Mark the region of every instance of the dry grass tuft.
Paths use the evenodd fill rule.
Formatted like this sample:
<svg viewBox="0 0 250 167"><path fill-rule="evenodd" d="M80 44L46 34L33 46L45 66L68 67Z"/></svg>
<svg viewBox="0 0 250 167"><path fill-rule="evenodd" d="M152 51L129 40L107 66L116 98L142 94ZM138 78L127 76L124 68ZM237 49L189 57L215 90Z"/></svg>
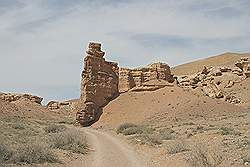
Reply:
<svg viewBox="0 0 250 167"><path fill-rule="evenodd" d="M15 152L11 158L11 161L18 164L26 163L27 164L40 164L48 162L51 163L58 162L57 158L49 148L48 146L43 143L29 143L19 147Z"/></svg>
<svg viewBox="0 0 250 167"><path fill-rule="evenodd" d="M118 127L116 131L118 135L120 133L121 133L126 130L126 129L131 128L137 127L138 126L132 123L124 123L122 124Z"/></svg>
<svg viewBox="0 0 250 167"><path fill-rule="evenodd" d="M2 144L0 144L0 164L1 164L9 160L12 155L12 151L10 151L6 145Z"/></svg>
<svg viewBox="0 0 250 167"><path fill-rule="evenodd" d="M174 141L174 142L169 145L168 144L167 151L169 154L176 154L182 152L188 151L188 149L185 143L183 142L185 141Z"/></svg>
<svg viewBox="0 0 250 167"><path fill-rule="evenodd" d="M136 141L140 143L141 144L145 144L153 146L161 145L162 143L162 141L160 137L158 136L160 135L150 134L143 134L136 136Z"/></svg>
<svg viewBox="0 0 250 167"><path fill-rule="evenodd" d="M86 137L83 133L77 130L69 129L70 130L66 130L66 131L54 134L51 137L51 147L53 148L57 148L59 149L72 151L74 153L79 153L83 154L87 153L88 147Z"/></svg>
<svg viewBox="0 0 250 167"><path fill-rule="evenodd" d="M236 135L241 135L241 133L240 132L233 129L234 128L225 127L221 127L220 130L220 134L223 135L233 135L238 136Z"/></svg>
<svg viewBox="0 0 250 167"><path fill-rule="evenodd" d="M52 125L48 125L48 126L44 128L44 131L47 133L58 133L66 130L66 126L62 125L50 124Z"/></svg>
<svg viewBox="0 0 250 167"><path fill-rule="evenodd" d="M189 155L186 159L189 164L193 167L216 167L220 164L222 163L222 156L214 151L212 151L208 150L206 146L202 145L196 145Z"/></svg>

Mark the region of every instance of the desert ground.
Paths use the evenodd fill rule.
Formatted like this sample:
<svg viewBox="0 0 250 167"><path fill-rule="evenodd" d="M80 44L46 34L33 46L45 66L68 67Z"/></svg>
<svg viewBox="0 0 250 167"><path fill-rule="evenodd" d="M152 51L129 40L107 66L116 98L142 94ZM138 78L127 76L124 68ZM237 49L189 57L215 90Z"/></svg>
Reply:
<svg viewBox="0 0 250 167"><path fill-rule="evenodd" d="M121 167L242 167L250 165L250 79L249 77L240 82L236 82L232 86L224 89L242 101L236 104L214 97L209 97L198 89L186 89L175 84L151 91L129 91L121 94L106 105L103 109L103 113L98 121L89 127L83 127L76 122L74 112L66 108L51 110L44 106L27 101L20 101L8 102L0 99L0 166L6 166L15 167L19 166L58 167L108 167L112 166ZM173 75L187 75L199 72L206 66L231 66L242 57L250 57L250 53L244 54L225 53L221 55L188 63L171 68Z"/></svg>

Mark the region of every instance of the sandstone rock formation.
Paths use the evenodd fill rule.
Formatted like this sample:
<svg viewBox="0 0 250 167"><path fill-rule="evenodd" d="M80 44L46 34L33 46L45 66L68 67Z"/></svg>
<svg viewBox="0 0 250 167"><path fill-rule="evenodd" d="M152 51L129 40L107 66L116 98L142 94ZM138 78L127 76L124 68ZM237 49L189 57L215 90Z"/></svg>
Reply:
<svg viewBox="0 0 250 167"><path fill-rule="evenodd" d="M235 64L236 66L240 68L246 77L250 77L250 61L248 57L244 57L246 58L241 58L241 60Z"/></svg>
<svg viewBox="0 0 250 167"><path fill-rule="evenodd" d="M73 110L72 104L73 103L68 101L62 102L54 101L50 101L46 106L47 108L51 110L64 109L69 110Z"/></svg>
<svg viewBox="0 0 250 167"><path fill-rule="evenodd" d="M43 99L43 98L36 96L28 94L24 94L10 93L0 93L0 99L2 99L2 100L10 102L23 101L34 103L36 103L40 105L41 105L41 103Z"/></svg>
<svg viewBox="0 0 250 167"><path fill-rule="evenodd" d="M86 126L90 125L97 120L102 111L102 107L103 107L111 100L116 97L119 93L118 88L119 76L119 71L118 64L113 62L109 62L105 61L104 56L105 52L101 51L101 44L97 43L90 43L86 52L86 56L84 59L84 68L82 73L81 90L81 96L79 106L80 106L77 112L76 117L77 120L81 125Z"/></svg>
<svg viewBox="0 0 250 167"><path fill-rule="evenodd" d="M154 63L144 68L133 69L123 68L119 68L117 63L105 61L104 56L105 53L101 50L101 43L89 43L84 60L84 68L82 72L81 89L81 96L78 104L76 108L77 111L76 118L79 123L84 126L88 126L97 121L99 117L102 113L102 108L109 102L116 97L121 93L129 91L151 91L167 86L174 86L169 82L173 82L175 80L171 74L170 68L167 64L163 63ZM52 109L60 108L60 103L56 102L51 102L48 106Z"/></svg>
<svg viewBox="0 0 250 167"><path fill-rule="evenodd" d="M242 101L234 95L230 93L227 89L232 87L236 84L234 83L239 83L248 77L249 77L250 69L250 63L248 59L249 58L241 58L241 60L240 61L236 63L234 67L209 67L211 68L204 67L202 71L192 75L178 76L174 76L177 80L178 85L183 88L190 88L194 89L198 88L200 90L206 95L213 98L219 98L224 99L224 100L234 104L238 104Z"/></svg>
<svg viewBox="0 0 250 167"><path fill-rule="evenodd" d="M126 92L130 90L153 90L158 89L164 86L163 82L166 80L165 85L168 85L169 82L173 82L174 80L173 76L171 74L170 68L167 64L163 63L153 63L144 68L131 69L125 68L121 68L119 72L119 92L121 93ZM164 81L159 84L161 85L151 83L150 85L146 84L144 84L148 82L154 80ZM142 87L147 87L147 86L151 87L149 89L147 88L143 89ZM131 89L135 87L141 87L137 89L133 89Z"/></svg>

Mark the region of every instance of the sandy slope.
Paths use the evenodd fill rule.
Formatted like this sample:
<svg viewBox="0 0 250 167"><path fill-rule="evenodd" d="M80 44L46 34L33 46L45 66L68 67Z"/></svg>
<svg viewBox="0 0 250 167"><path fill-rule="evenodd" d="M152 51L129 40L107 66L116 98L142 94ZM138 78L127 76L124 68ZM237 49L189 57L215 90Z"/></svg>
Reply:
<svg viewBox="0 0 250 167"><path fill-rule="evenodd" d="M232 66L236 62L242 57L250 57L250 53L239 54L237 53L226 53L219 55L196 61L195 61L177 66L172 68L171 70L174 75L181 75L192 74L202 70L203 66L208 66L206 67L215 66Z"/></svg>
<svg viewBox="0 0 250 167"><path fill-rule="evenodd" d="M108 167L112 166L117 167L146 167L146 166L141 158L134 152L132 148L127 145L126 143L107 133L96 130L89 128L85 128L84 131L87 135L88 141L90 142L90 146L93 151L90 151L90 154L88 158L89 159L86 165L89 167Z"/></svg>
<svg viewBox="0 0 250 167"><path fill-rule="evenodd" d="M92 126L97 127L101 126L111 128L115 128L119 125L124 122L141 123L145 122L157 126L162 126L174 121L179 120L183 120L202 119L214 117L225 114L229 114L242 111L246 109L239 106L233 105L223 101L217 99L213 99L202 95L196 94L196 92L188 91L178 87L166 87L157 91L147 92L130 92L122 94L116 99L109 103L104 109L104 111L99 121Z"/></svg>

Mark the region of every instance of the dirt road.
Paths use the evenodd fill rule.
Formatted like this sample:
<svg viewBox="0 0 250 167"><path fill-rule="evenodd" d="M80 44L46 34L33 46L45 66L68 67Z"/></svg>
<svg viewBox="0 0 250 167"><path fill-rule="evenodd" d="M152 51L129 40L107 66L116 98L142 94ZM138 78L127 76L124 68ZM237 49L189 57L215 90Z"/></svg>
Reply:
<svg viewBox="0 0 250 167"><path fill-rule="evenodd" d="M89 154L89 159L87 163L88 167L112 167L110 166L117 167L146 167L145 163L144 162L141 157L134 152L132 148L127 145L126 143L121 141L115 137L107 133L96 130L89 128L84 128L84 132L86 133L91 149L93 149Z"/></svg>

